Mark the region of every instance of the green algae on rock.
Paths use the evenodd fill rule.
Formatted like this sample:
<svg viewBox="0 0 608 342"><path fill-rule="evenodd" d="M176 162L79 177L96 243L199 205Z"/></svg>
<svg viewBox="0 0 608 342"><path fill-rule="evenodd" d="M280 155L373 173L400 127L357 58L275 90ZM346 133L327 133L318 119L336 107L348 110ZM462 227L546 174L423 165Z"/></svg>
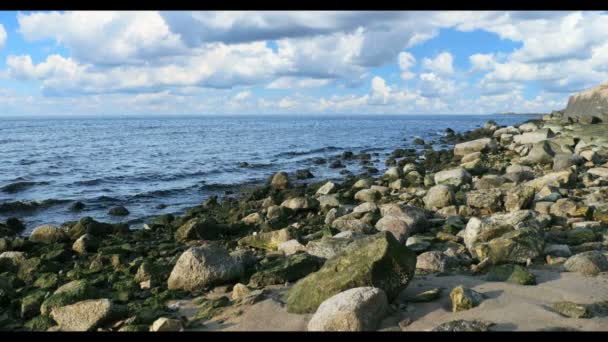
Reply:
<svg viewBox="0 0 608 342"><path fill-rule="evenodd" d="M354 242L342 253L327 261L320 270L307 276L296 283L289 291L286 298L288 313L313 313L323 301L338 293L352 288L368 286L379 288L385 291L389 300L395 299L401 290L405 288L413 278L416 264L416 254L399 243L390 232L381 232L372 236L360 239Z"/></svg>
<svg viewBox="0 0 608 342"><path fill-rule="evenodd" d="M486 280L491 281L499 281L512 283L522 285L536 285L536 277L530 272L520 265L506 264L492 267L486 276Z"/></svg>

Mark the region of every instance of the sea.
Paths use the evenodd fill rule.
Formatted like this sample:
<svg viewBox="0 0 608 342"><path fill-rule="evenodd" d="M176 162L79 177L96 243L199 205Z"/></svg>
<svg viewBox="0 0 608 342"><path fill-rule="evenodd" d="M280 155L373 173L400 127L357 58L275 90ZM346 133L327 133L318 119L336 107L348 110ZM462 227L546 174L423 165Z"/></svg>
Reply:
<svg viewBox="0 0 608 342"><path fill-rule="evenodd" d="M39 225L46 224L56 225L87 216L106 222L124 222L136 229L155 216L168 213L180 214L190 207L198 205L212 195L227 196L243 185L263 183L275 172L284 171L293 175L296 170L309 169L314 177L304 181L317 182L327 179L342 179L341 168L329 168L331 160L347 151L373 154L372 165L382 172L386 169L385 160L395 148L423 148L412 143L417 137L434 143L433 149L451 148L438 142L448 128L461 132L481 127L490 119L501 125L515 125L541 115L491 115L440 115L262 116L135 117L93 118L0 118L0 222L10 217L20 218L27 227L26 233ZM361 161L342 161L346 168L355 175L362 172ZM108 214L108 209L118 205L127 207L130 215L117 217ZM70 207L76 200L85 204L83 211L71 211ZM327 159L326 163L318 164L319 158Z"/></svg>

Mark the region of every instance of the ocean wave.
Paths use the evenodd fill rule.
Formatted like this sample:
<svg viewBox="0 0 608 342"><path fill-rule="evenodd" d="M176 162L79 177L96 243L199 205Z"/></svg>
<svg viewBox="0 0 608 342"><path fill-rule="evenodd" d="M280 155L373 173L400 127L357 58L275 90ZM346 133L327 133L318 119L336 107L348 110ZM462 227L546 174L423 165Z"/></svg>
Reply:
<svg viewBox="0 0 608 342"><path fill-rule="evenodd" d="M333 146L329 146L327 147L326 147L315 149L304 151L292 151L282 152L274 155L273 157L293 157L303 155L318 153L343 150L345 148L341 148Z"/></svg>
<svg viewBox="0 0 608 342"><path fill-rule="evenodd" d="M8 202L0 203L0 213L32 211L50 207L71 202L70 200L48 199L41 201L20 201Z"/></svg>

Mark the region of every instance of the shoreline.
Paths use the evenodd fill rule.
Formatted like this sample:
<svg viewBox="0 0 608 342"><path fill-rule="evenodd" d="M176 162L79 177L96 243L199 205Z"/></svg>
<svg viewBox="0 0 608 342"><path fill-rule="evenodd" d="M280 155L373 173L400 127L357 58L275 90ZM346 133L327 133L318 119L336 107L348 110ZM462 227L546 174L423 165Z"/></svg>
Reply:
<svg viewBox="0 0 608 342"><path fill-rule="evenodd" d="M488 311L500 330L516 330L521 323L514 314L527 308L528 297L515 294L524 286L533 291L561 291L563 298L544 297L535 310L561 300L578 300L567 305L577 308L592 305L593 324L584 325L592 331L605 326L603 297L592 299L572 296L572 283L604 279L608 268L606 250L608 215L603 189L607 189L605 155L585 146L603 146L604 142L595 138L604 126L561 123L558 117L548 116L543 120L529 120L514 127L500 127L492 122L472 131L446 134L451 147L443 150L423 150L424 159L406 149L395 149L386 160L387 171L382 174L353 175L334 182L314 179L309 183L294 182L295 177L277 171L265 185L254 185L234 197L208 198L200 205L186 209L184 215L165 214L154 218L140 231L123 224L108 224L87 218L57 226L38 227L27 237L14 237L18 222L0 225L0 282L3 288L0 330L102 330L106 331L221 330L233 325L233 330L265 328L250 320L261 317L270 322L266 329L312 330L316 315L329 315L324 321L331 322L331 311L324 312L304 294L315 288L323 293L336 286L345 290L328 270L331 263L346 262L351 266L340 277L358 277L359 263L368 262L355 256L370 245L389 246L384 255L373 249L367 258L391 259L408 280L393 289L393 274L374 273L378 280L352 279L356 284L374 284L389 297L380 317L358 318L372 330L430 330L445 322L443 329L462 329L452 320L462 317L478 329L488 329L478 322ZM458 315L450 313L446 305L456 302L449 292L460 282L466 285L464 297L481 292L480 299ZM552 312L523 328L532 329L551 324L573 326ZM501 321L501 295L514 303L511 323ZM424 290L444 286L448 288L420 301L411 299ZM78 310L94 311L100 315L79 321ZM569 261L594 250L599 253L589 260ZM421 308L442 318L424 320ZM501 275L487 290L488 274ZM369 158L346 153L345 159ZM580 278L578 274L591 272L594 278ZM574 273L565 278L558 275L566 270ZM188 273L182 263L192 265ZM599 285L608 288L608 281Z"/></svg>

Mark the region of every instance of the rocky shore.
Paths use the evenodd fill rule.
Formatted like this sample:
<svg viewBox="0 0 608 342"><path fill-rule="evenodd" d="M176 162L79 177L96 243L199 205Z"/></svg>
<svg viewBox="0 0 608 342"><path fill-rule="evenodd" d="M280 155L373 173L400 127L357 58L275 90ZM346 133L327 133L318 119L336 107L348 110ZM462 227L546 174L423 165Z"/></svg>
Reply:
<svg viewBox="0 0 608 342"><path fill-rule="evenodd" d="M302 331L419 330L448 331L525 330L608 330L608 124L596 115L593 120L564 114L567 110L516 126L500 127L493 122L463 135L446 130L445 142L455 144L453 149L439 151L425 150L422 161L407 150L395 150L385 164L391 167L382 175L346 176L342 182L327 181L296 184L287 173L277 172L265 185L243 193L238 199L213 197L181 216L161 215L140 230L130 230L128 225L102 223L88 217L56 227L47 225L36 228L27 238L18 235L25 227L14 218L0 225L0 330L66 331L298 330Z"/></svg>

